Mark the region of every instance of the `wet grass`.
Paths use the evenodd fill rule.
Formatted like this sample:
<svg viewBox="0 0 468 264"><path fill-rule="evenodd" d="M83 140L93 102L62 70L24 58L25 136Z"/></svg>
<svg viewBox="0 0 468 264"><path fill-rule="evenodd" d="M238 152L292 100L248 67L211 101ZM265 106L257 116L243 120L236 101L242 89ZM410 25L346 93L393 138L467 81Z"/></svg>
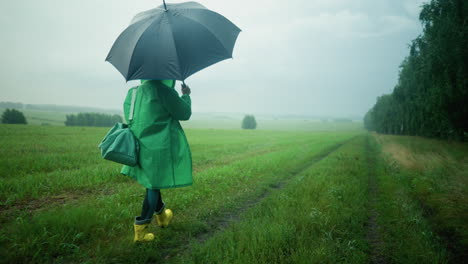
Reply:
<svg viewBox="0 0 468 264"><path fill-rule="evenodd" d="M402 247L392 252L399 252L394 258L404 262L415 252L420 252L419 258L413 259L415 262L440 263L448 262L453 263L460 263L468 258L468 145L465 143L449 142L438 140L415 137L374 135L377 144L384 151L380 164L380 172L382 183L388 191L381 201L382 209L386 213L387 225L394 232L389 238L397 248L401 239L420 239L410 244L410 247ZM414 232L418 232L423 235L418 238L410 236ZM421 247L419 251L415 250L414 247Z"/></svg>
<svg viewBox="0 0 468 264"><path fill-rule="evenodd" d="M150 227L157 237L157 242L133 245L133 217L139 213L144 189L132 180L119 174L120 166L101 159L97 145L108 129L32 126L2 126L0 130L0 204L0 247L1 263L305 263L460 263L465 258L467 230L467 145L412 137L400 137L364 134L360 131L320 132L188 129L186 133L193 153L194 169L194 186L161 191L165 201L176 216L169 228Z"/></svg>
<svg viewBox="0 0 468 264"><path fill-rule="evenodd" d="M2 174L2 201L5 206L1 216L5 226L0 233L0 240L3 258L0 262L11 263L89 262L98 263L143 263L148 261L159 262L167 256L173 256L187 244L189 238L203 234L212 228L210 220L230 212L243 203L260 196L309 161L336 145L354 136L357 132L328 134L322 133L231 131L189 130L187 134L194 154L195 182L193 187L163 191L165 202L175 211L176 217L170 229L160 230L154 227L159 240L165 242L143 245L132 245L132 218L138 213L144 190L141 186L118 174L119 166L100 159L96 146L106 130L100 129L26 127L27 131L13 132L23 127L5 126L2 141L10 145L11 149L19 151L29 143L33 145L37 143L30 135L43 133L41 144L46 147L50 142L51 150L43 151L42 155L55 159L53 148L73 145L66 140L79 140L86 155L99 157L80 157L81 152L71 154L64 151L64 155L76 155L77 159L82 161L81 169L72 167L79 163L72 159L57 161L46 166L22 161L22 157L11 158L5 151L1 157L4 163L17 164L17 178ZM29 201L45 201L51 204L41 203L40 209L22 206ZM58 196L64 199L53 200ZM69 152L75 152L70 146Z"/></svg>
<svg viewBox="0 0 468 264"><path fill-rule="evenodd" d="M109 183L129 182L130 179L119 174L121 166L111 162L104 161L100 156L98 145L108 129L102 128L46 127L35 126L1 125L0 130L0 178L3 182L0 186L0 208L9 207L21 201L74 192L88 191L94 189L99 190ZM269 132L255 133L255 131L203 130L192 130L187 133L191 141L195 171L200 171L269 152L280 151L289 145L298 143L307 140L307 133L283 132ZM317 138L325 134L313 134Z"/></svg>
<svg viewBox="0 0 468 264"><path fill-rule="evenodd" d="M365 238L365 229L364 224L367 218L366 202L367 198L366 190L368 173L366 169L367 163L365 157L366 153L363 148L365 137L361 137L345 145L309 168L292 179L283 190L276 191L256 206L242 215L240 221L219 232L202 244L196 240L192 240L192 248L183 258L173 261L179 263L365 263L368 258L368 245Z"/></svg>

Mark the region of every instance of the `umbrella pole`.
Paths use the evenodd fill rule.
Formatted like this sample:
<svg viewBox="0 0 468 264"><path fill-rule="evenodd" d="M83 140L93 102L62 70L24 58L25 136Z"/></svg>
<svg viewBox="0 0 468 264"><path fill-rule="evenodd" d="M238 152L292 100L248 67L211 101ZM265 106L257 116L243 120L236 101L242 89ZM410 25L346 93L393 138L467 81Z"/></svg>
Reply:
<svg viewBox="0 0 468 264"><path fill-rule="evenodd" d="M165 10L167 10L167 9L166 5L165 0L163 0L163 2Z"/></svg>

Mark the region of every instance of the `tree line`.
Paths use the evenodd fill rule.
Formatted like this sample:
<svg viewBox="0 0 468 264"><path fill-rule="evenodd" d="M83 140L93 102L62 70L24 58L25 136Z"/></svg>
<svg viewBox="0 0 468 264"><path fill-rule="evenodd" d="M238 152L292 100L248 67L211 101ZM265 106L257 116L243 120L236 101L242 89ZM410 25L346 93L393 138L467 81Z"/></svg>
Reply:
<svg viewBox="0 0 468 264"><path fill-rule="evenodd" d="M1 118L1 123L6 124L27 124L26 118L22 112L15 109L10 109L8 108L2 113Z"/></svg>
<svg viewBox="0 0 468 264"><path fill-rule="evenodd" d="M419 18L423 27L423 33L411 42L410 49L410 54L405 58L400 67L399 80L392 93L378 97L375 105L365 114L364 123L366 128L380 133L424 136L448 139L467 139L468 133L468 1L462 0L433 0L423 5Z"/></svg>
<svg viewBox="0 0 468 264"><path fill-rule="evenodd" d="M75 115L75 114L66 115L66 119L65 124L67 126L85 126L106 127L114 126L113 125L118 122L122 122L122 117L119 115L113 115L98 113L79 113Z"/></svg>

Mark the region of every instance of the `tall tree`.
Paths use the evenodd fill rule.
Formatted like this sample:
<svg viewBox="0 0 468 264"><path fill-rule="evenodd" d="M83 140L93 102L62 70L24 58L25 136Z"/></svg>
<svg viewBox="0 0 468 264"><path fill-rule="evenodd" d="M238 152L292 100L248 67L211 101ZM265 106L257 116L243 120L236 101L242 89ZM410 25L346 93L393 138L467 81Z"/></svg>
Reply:
<svg viewBox="0 0 468 264"><path fill-rule="evenodd" d="M444 138L466 139L468 131L468 79L468 1L458 0L433 0L423 5L420 18L423 28L423 33L411 43L410 53L400 66L399 80L392 94L379 97L376 103L366 116L365 121L366 128L385 133L417 135Z"/></svg>

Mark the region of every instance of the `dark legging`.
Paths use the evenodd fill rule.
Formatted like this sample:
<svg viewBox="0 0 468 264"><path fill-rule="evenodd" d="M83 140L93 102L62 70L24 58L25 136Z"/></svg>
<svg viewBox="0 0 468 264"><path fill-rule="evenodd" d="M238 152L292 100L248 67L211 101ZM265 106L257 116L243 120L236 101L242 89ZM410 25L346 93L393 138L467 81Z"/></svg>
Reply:
<svg viewBox="0 0 468 264"><path fill-rule="evenodd" d="M135 222L137 224L146 224L151 222L152 217L154 213L158 214L161 213L164 208L164 204L162 200L160 190L156 190L146 189L146 194L143 202L141 214L140 216L136 217Z"/></svg>

